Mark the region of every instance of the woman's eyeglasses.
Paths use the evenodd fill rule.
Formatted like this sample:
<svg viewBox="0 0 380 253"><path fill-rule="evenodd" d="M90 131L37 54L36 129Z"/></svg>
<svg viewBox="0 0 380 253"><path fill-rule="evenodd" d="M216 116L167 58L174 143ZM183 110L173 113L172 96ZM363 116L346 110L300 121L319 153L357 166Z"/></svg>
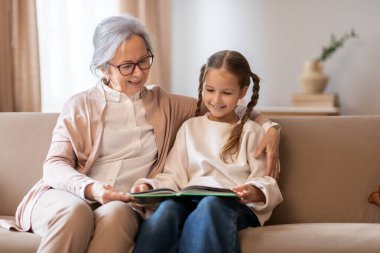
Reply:
<svg viewBox="0 0 380 253"><path fill-rule="evenodd" d="M110 63L107 63L110 65L119 69L120 72L122 76L127 76L133 73L137 65L140 69L140 70L144 70L148 69L152 66L154 55L149 52L150 55L143 58L138 61L139 62L133 63L126 63L118 65L114 65Z"/></svg>

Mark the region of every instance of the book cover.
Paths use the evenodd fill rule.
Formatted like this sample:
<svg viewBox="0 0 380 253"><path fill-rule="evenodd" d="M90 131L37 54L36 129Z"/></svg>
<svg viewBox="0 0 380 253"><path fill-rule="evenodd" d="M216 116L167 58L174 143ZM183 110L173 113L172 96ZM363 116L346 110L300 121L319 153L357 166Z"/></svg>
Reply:
<svg viewBox="0 0 380 253"><path fill-rule="evenodd" d="M233 191L229 189L212 187L204 186L198 186L194 185L185 188L178 192L171 189L165 188L160 188L142 192L134 193L130 193L135 199L137 204L148 204L157 203L165 200L170 198L191 197L196 197L201 198L207 196L215 196L224 197L237 198L237 195Z"/></svg>

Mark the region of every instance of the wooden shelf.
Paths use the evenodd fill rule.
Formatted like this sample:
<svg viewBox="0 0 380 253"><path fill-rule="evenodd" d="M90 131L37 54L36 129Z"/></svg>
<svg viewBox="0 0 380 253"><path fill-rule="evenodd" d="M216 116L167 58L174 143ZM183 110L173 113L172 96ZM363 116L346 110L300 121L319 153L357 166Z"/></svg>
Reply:
<svg viewBox="0 0 380 253"><path fill-rule="evenodd" d="M306 106L308 107L300 106L259 106L254 109L256 109L268 117L279 116L334 116L339 115L339 108L337 107L314 107Z"/></svg>

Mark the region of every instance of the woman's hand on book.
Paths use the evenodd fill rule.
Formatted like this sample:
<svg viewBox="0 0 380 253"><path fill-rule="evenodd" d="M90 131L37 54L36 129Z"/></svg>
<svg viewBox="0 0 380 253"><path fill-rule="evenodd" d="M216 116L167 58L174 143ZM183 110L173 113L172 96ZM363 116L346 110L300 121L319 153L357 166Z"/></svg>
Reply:
<svg viewBox="0 0 380 253"><path fill-rule="evenodd" d="M246 184L238 186L237 186L231 189L233 190L240 199L240 202L244 204L250 203L253 202L264 202L264 204L266 200L265 196L262 191L258 188L250 184Z"/></svg>
<svg viewBox="0 0 380 253"><path fill-rule="evenodd" d="M88 185L85 190L86 198L90 200L95 200L100 203L103 204L107 203L111 201L119 201L128 202L135 199L134 198L134 197L128 194L126 194L120 191L114 187L110 185L100 182L95 182L95 183Z"/></svg>

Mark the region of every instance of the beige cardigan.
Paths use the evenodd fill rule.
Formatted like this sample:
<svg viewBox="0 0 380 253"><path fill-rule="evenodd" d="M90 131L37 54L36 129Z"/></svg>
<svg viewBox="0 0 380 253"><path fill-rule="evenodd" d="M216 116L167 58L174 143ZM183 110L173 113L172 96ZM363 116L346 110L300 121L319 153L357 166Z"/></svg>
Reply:
<svg viewBox="0 0 380 253"><path fill-rule="evenodd" d="M43 192L52 187L66 190L80 197L80 184L64 182L64 175L72 174L82 179L88 175L98 156L100 140L101 140L104 126L103 114L106 104L104 91L99 82L95 87L74 96L67 102L58 118L57 123L53 131L51 146L43 166L44 176L26 195L18 206L15 217L17 222L8 225L19 231L28 231L31 227L31 212L34 205ZM158 86L143 87L141 95L146 112L147 122L153 126L158 152L158 158L147 177L152 177L163 170L167 155L174 142L177 131L184 121L194 116L196 108L196 99L178 95L168 94ZM261 124L267 120L262 115L255 117L259 114L254 113L255 121Z"/></svg>
<svg viewBox="0 0 380 253"><path fill-rule="evenodd" d="M28 231L31 225L30 221L32 208L43 192L50 188L49 180L53 183L61 179L62 170L68 173L75 173L74 169L80 174L87 175L91 169L98 156L100 141L102 137L104 125L103 114L106 105L105 94L99 82L95 87L74 96L66 103L58 119L54 129L50 148L46 159L44 163L44 176L26 195L18 207L16 213L16 221L15 228L19 230ZM154 175L161 171L164 165L167 154L174 142L175 136L177 131L183 122L187 119L194 116L196 107L196 100L192 98L182 96L167 94L157 86L149 88L143 88L141 95L146 112L146 116L148 123L152 125L154 130L158 152L158 158L151 171L149 177ZM79 184L63 184L58 186L80 197ZM56 173L55 180L54 179L54 173Z"/></svg>

